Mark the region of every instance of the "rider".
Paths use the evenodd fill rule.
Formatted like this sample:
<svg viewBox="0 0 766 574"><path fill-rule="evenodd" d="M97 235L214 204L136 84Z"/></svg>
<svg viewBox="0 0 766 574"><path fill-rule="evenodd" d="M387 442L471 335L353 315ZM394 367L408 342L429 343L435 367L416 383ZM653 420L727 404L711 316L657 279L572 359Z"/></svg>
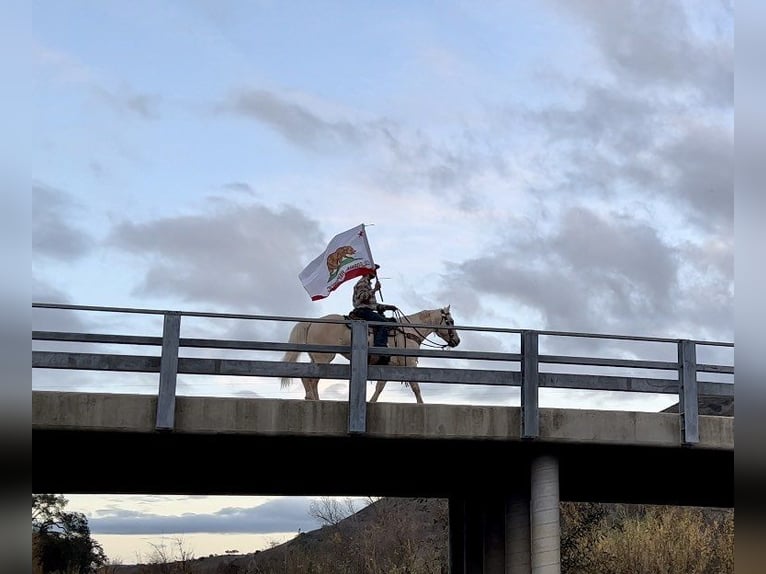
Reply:
<svg viewBox="0 0 766 574"><path fill-rule="evenodd" d="M377 270L380 266L376 264L373 273L361 276L354 287L352 304L354 308L352 313L358 318L369 321L395 321L384 316L383 311L397 311L397 306L378 303L376 294L381 288L380 282L377 276ZM388 332L392 328L384 325L377 325L373 327L374 338L373 345L377 347L387 347ZM385 365L390 363L390 356L385 355L370 358L370 364L376 364ZM376 280L376 285L372 287L371 280L372 275Z"/></svg>

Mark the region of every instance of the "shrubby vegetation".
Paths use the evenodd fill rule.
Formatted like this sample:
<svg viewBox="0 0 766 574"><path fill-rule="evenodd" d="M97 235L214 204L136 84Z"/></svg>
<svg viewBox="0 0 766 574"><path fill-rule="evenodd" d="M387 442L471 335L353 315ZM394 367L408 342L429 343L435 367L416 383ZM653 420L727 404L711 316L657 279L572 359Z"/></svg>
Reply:
<svg viewBox="0 0 766 574"><path fill-rule="evenodd" d="M312 506L311 514L324 525L320 529L304 533L269 550L241 556L224 556L195 559L179 539L174 549L158 545L145 564L130 566L108 565L101 547L91 539L84 515L64 512L65 498L53 495L34 495L33 500L33 574L84 574L97 570L102 574L439 574L448 572L448 511L446 499L371 499L369 505L357 512L350 501L323 498ZM562 503L562 574L733 574L734 516L733 510L580 503Z"/></svg>
<svg viewBox="0 0 766 574"><path fill-rule="evenodd" d="M696 508L664 507L620 507L613 515L606 518L603 524L590 539L593 543L591 558L585 568L577 567L567 570L571 574L725 574L734 572L734 523L733 512L719 512Z"/></svg>
<svg viewBox="0 0 766 574"><path fill-rule="evenodd" d="M710 509L581 503L562 503L562 573L568 574L733 574L734 511ZM441 574L447 572L448 513L446 500L410 499L382 499L343 521L338 514L343 507L330 500L315 516L333 517L324 525L321 541L308 532L270 552L257 554L248 560L229 564L216 574L360 574Z"/></svg>

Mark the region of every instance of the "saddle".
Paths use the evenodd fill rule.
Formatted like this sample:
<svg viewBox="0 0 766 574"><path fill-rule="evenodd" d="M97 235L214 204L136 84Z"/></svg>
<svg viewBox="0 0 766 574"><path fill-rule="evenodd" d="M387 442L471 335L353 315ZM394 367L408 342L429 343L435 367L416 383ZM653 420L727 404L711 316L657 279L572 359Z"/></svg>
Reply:
<svg viewBox="0 0 766 574"><path fill-rule="evenodd" d="M345 315L343 315L344 319L357 320L363 320L363 318L355 314L354 310ZM389 339L395 336L399 329L395 327L389 327L388 337ZM369 326L368 331L371 335L374 329L380 325L374 326ZM396 323L396 319L386 319ZM346 324L347 329L351 329L351 325Z"/></svg>
<svg viewBox="0 0 766 574"><path fill-rule="evenodd" d="M386 365L390 364L391 356L370 355L368 358L368 365ZM359 320L363 320L363 318L355 314L353 309L351 312L344 316L344 319ZM395 336L398 329L394 328L391 328L388 333L388 338L390 339ZM368 332L371 337L374 333L374 330L379 326L368 326ZM347 329L351 329L351 324L346 324Z"/></svg>

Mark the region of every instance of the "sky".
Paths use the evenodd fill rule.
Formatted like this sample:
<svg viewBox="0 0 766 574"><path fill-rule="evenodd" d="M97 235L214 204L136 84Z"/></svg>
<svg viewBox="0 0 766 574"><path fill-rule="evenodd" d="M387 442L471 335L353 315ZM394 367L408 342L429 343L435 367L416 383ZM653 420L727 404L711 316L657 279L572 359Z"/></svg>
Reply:
<svg viewBox="0 0 766 574"><path fill-rule="evenodd" d="M298 317L350 311L351 284L344 285L326 299L312 303L297 276L335 234L363 223L380 272L384 300L408 313L449 304L457 325L734 341L734 21L731 1L645 1L435 2L227 1L83 2L35 3L8 10L9 42L27 50L31 95L11 89L7 97L31 101L34 115L8 118L10 125L32 122L24 137L32 183L32 301L49 303ZM183 538L197 557L232 549L251 551L319 525L308 513L312 498L233 497L86 496L65 494L71 511L85 512L94 535L112 559L128 564L151 554L155 541ZM125 315L34 310L33 329L156 334L159 320ZM94 374L33 373L33 389L156 393L156 379L137 375L107 380ZM285 391L276 382L179 378L179 394L303 398L299 383ZM541 395L541 406L660 410L673 398L565 392ZM181 332L231 338L266 337L285 341L288 322L184 320ZM498 404L519 397L502 389L457 389L423 385L424 401ZM514 350L508 340L465 330L460 350ZM326 381L319 389L323 399L343 401L346 385ZM381 400L412 402L411 391L390 382Z"/></svg>

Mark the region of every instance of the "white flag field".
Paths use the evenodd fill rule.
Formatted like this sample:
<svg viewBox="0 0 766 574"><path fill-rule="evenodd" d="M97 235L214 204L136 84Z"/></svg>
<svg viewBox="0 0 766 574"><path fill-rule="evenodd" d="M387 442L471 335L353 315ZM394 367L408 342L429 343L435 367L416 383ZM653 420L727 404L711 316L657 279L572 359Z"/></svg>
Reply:
<svg viewBox="0 0 766 574"><path fill-rule="evenodd" d="M364 223L336 235L329 243L324 252L307 265L299 275L299 279L313 301L325 298L346 281L375 271L375 266L367 238Z"/></svg>

